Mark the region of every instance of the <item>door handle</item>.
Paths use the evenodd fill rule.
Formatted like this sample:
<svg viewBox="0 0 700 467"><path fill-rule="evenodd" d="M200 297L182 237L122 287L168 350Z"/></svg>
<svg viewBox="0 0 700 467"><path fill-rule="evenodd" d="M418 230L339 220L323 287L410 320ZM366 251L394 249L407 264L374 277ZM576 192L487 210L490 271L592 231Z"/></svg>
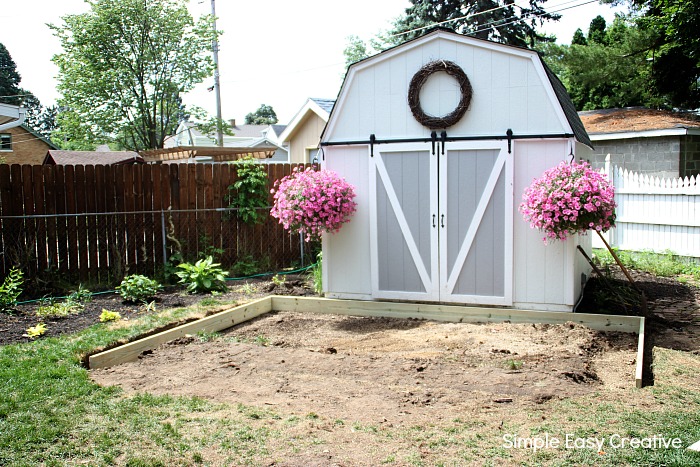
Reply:
<svg viewBox="0 0 700 467"><path fill-rule="evenodd" d="M435 228L436 226L436 222L435 224L436 219L436 215L434 213L432 216L432 227Z"/></svg>
<svg viewBox="0 0 700 467"><path fill-rule="evenodd" d="M445 226L444 222L445 216L443 213L441 216L441 227L444 228Z"/></svg>

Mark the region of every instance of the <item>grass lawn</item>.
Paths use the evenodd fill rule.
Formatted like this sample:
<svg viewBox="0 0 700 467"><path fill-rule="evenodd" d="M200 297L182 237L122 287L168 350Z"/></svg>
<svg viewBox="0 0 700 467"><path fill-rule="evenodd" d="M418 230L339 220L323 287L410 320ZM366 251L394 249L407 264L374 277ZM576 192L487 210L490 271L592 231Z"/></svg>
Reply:
<svg viewBox="0 0 700 467"><path fill-rule="evenodd" d="M102 388L93 383L80 361L87 352L203 311L201 306L165 311L123 323L97 324L77 334L0 347L0 465L18 466L89 465L163 466L180 465L304 465L304 458L322 466L319 455L334 447L334 438L356 439L357 451L364 451L364 457L354 463L349 453L345 465L672 465L700 465L700 454L683 449L700 439L700 355L656 347L654 360L655 386L637 390L606 390L582 397L553 401L533 406L513 422L506 419L490 420L488 413L478 420L462 420L457 413L452 421L428 426L361 425L350 420L326 420L313 413L299 415L246 406L215 403L196 398L178 398L145 394L126 396L117 388ZM544 437L545 433L563 441L567 434L583 438L645 438L657 435L681 439L682 449L642 449L605 447L603 455L595 449L507 449L503 437L513 432L519 436Z"/></svg>

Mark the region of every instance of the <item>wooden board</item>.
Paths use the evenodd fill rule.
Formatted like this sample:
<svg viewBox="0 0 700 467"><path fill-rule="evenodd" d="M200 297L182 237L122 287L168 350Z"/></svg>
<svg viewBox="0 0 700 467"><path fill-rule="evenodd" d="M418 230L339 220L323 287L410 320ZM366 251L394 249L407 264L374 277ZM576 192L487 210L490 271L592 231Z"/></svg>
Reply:
<svg viewBox="0 0 700 467"><path fill-rule="evenodd" d="M272 296L257 300L181 326L93 355L89 357L89 368L104 368L135 360L145 351L153 349L171 340L201 331L214 332L229 328L271 311L289 311L360 316L412 318L451 322L497 322L562 324L572 322L581 324L595 330L635 333L639 335L635 382L637 389L642 387L645 321L643 317L576 313L518 310L499 308L488 308L410 303L347 300L306 297Z"/></svg>
<svg viewBox="0 0 700 467"><path fill-rule="evenodd" d="M271 297L266 297L205 318L170 329L103 352L93 355L89 357L89 365L90 369L99 368L104 368L135 360L145 351L153 349L162 344L184 336L188 334L195 334L200 331L214 332L226 329L271 311Z"/></svg>
<svg viewBox="0 0 700 467"><path fill-rule="evenodd" d="M293 311L352 315L426 319L438 321L459 322L495 322L559 324L572 322L583 325L595 330L638 333L640 317L562 312L552 312L480 307L377 301L364 301L303 297L273 296L273 310L278 311Z"/></svg>

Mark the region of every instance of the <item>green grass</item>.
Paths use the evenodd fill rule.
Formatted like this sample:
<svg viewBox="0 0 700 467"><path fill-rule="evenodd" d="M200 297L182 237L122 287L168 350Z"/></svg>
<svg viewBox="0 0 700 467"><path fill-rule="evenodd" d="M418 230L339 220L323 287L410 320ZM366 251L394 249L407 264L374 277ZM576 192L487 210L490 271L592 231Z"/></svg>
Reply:
<svg viewBox="0 0 700 467"><path fill-rule="evenodd" d="M567 433L583 436L609 437L614 434L639 437L657 434L681 438L685 446L700 439L700 390L697 386L700 358L689 353L657 348L654 359L656 386L639 390L631 389L614 397L606 393L556 401L542 406L522 407L527 414L513 423L498 412L480 419L456 418L419 426L385 425L327 418L314 412L294 414L236 404L219 404L201 399L140 394L127 396L118 388L96 386L80 363L84 355L94 350L194 314L195 308L170 310L117 325L98 324L79 333L58 338L40 338L34 342L0 347L0 465L15 466L119 465L134 466L251 465L285 461L285 457L334 448L335 433L356 436L366 444L369 453L377 453L376 464L395 465L541 465L573 466L582 465L700 465L700 454L680 449L620 449L607 451L603 456L589 450L552 450L535 453L504 449L501 436L508 431L533 436L545 432L562 437ZM392 451L381 450L390 442ZM424 459L422 450L431 457Z"/></svg>
<svg viewBox="0 0 700 467"><path fill-rule="evenodd" d="M647 251L636 252L613 249L625 267L650 273L663 277L670 277L679 276L683 278L687 281L688 278L695 282L700 281L700 264L696 263L692 259L678 256L669 251L664 253L655 253ZM593 253L595 262L604 267L616 264L613 257L607 249L594 249Z"/></svg>

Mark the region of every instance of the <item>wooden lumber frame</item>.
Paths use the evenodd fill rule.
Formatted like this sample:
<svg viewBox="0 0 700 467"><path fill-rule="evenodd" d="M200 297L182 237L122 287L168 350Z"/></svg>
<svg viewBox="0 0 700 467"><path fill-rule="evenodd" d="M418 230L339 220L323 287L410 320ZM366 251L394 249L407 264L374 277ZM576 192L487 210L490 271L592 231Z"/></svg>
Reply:
<svg viewBox="0 0 700 467"><path fill-rule="evenodd" d="M309 297L269 296L216 314L106 351L89 356L89 368L104 368L135 360L145 351L153 349L164 343L189 334L194 334L201 331L214 332L226 329L272 311L288 311L373 317L415 318L437 321L472 323L499 322L561 324L569 322L580 324L595 330L634 333L639 336L636 362L635 383L637 388L642 388L645 322L644 317L579 313L539 311L433 304L375 301L346 300Z"/></svg>

